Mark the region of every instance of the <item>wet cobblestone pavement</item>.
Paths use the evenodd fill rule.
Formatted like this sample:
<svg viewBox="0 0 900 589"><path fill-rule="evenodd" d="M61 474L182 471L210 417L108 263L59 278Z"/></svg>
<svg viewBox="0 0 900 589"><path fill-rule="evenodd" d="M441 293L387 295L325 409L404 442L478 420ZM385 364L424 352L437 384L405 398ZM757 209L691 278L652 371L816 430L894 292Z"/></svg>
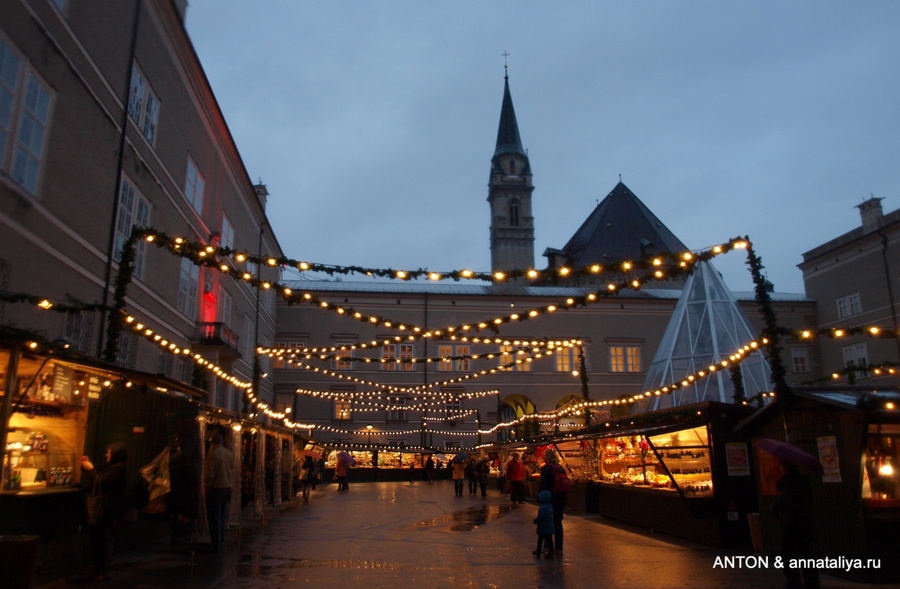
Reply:
<svg viewBox="0 0 900 589"><path fill-rule="evenodd" d="M751 552L720 550L617 523L594 515L566 513L564 553L551 560L534 558L536 505L514 505L494 491L486 499L474 496L455 497L450 481L435 483L352 483L349 492L338 492L333 484L314 490L309 503L289 502L275 515L270 508L262 520L245 517L240 532L231 531L223 558L205 552L192 555L160 549L116 555L111 579L100 586L129 588L214 587L219 589L277 587L460 588L738 588L783 587L782 571L772 568L713 568L718 556L751 556ZM897 586L854 583L823 574L822 588L874 588ZM59 589L73 584L61 580L40 589Z"/></svg>

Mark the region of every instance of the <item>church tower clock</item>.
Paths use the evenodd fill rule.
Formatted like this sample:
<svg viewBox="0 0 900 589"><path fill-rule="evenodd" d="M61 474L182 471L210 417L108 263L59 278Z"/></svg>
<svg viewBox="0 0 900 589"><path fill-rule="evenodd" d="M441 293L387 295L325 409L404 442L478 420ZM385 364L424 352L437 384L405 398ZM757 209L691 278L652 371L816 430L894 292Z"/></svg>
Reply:
<svg viewBox="0 0 900 589"><path fill-rule="evenodd" d="M488 201L491 213L490 238L492 273L505 272L516 269L530 269L534 267L534 229L531 200L533 190L531 169L528 154L522 146L510 92L507 72L504 74L505 86L495 152L491 161ZM528 280L522 278L515 282L524 283Z"/></svg>

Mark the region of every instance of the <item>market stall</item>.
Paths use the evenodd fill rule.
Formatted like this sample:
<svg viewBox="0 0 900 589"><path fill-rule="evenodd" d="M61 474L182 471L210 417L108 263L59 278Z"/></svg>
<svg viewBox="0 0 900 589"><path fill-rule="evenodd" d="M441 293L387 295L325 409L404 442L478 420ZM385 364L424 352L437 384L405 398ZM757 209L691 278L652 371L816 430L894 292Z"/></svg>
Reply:
<svg viewBox="0 0 900 589"><path fill-rule="evenodd" d="M553 439L547 438L530 450L537 458L549 447L558 451L561 463L569 472L574 485L568 499L571 508L601 515L711 545L727 547L750 547L750 538L747 514L757 511L747 442L732 432L733 426L750 413L748 409L732 405L705 402L596 424L586 433Z"/></svg>
<svg viewBox="0 0 900 589"><path fill-rule="evenodd" d="M767 438L790 443L819 459L821 474L803 468L802 473L812 485L815 546L816 555L860 559L868 565L868 559L876 559L879 566L854 567L826 571L830 573L866 582L900 582L900 563L896 558L900 543L900 388L844 387L795 387L788 402L778 401L757 412L740 426L741 431L757 440ZM780 525L770 510L778 495L777 482L780 476L778 460L765 451L756 451L754 467L757 483L762 551L774 555L780 542Z"/></svg>

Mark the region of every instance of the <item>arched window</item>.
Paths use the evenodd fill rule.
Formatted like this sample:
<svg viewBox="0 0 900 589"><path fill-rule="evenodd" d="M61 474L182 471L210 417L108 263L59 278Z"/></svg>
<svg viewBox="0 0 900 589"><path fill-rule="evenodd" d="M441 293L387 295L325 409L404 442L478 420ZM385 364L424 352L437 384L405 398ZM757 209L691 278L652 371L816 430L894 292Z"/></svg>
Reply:
<svg viewBox="0 0 900 589"><path fill-rule="evenodd" d="M519 201L514 200L509 203L509 226L519 226Z"/></svg>

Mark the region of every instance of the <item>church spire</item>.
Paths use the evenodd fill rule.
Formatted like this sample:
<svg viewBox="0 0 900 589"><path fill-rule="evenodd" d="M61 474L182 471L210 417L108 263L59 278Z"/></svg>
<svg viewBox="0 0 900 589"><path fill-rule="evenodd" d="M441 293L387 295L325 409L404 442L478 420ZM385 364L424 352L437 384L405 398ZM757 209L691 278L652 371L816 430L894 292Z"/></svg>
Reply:
<svg viewBox="0 0 900 589"><path fill-rule="evenodd" d="M534 188L528 155L522 145L509 87L508 73L504 72L504 93L496 146L491 162L488 200L491 211L491 272L532 269L534 262L534 230L531 201Z"/></svg>
<svg viewBox="0 0 900 589"><path fill-rule="evenodd" d="M510 91L508 72L505 65L505 86L498 132L495 152L494 156L505 154L519 154L528 157L522 145Z"/></svg>

